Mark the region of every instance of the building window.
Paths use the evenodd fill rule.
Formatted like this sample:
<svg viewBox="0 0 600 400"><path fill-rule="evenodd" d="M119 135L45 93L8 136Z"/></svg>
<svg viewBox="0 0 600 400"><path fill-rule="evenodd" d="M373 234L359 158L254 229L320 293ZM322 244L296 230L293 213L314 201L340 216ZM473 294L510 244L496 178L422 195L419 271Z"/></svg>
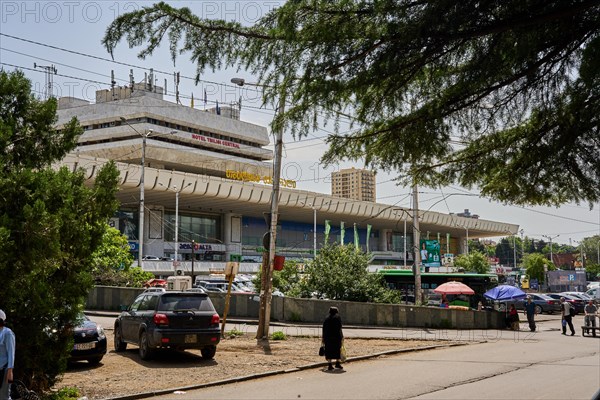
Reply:
<svg viewBox="0 0 600 400"><path fill-rule="evenodd" d="M178 242L190 242L193 240L198 243L221 243L220 236L220 227L221 229L220 217L216 216L202 215L193 215L179 213L179 227ZM175 241L175 214L171 212L165 212L165 241Z"/></svg>

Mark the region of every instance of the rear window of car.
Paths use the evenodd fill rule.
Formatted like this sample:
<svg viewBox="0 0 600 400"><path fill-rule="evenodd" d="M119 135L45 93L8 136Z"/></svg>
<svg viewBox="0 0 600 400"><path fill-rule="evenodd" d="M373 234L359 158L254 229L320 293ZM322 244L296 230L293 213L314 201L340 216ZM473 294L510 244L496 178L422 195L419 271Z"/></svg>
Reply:
<svg viewBox="0 0 600 400"><path fill-rule="evenodd" d="M214 311L214 307L211 301L207 296L197 295L165 295L161 296L157 311L177 311L181 310L204 311Z"/></svg>

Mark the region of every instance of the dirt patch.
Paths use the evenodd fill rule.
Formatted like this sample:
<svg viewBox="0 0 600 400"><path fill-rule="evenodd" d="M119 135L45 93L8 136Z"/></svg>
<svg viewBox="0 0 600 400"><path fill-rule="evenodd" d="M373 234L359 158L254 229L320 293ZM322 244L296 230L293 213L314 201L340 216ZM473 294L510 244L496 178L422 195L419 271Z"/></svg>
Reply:
<svg viewBox="0 0 600 400"><path fill-rule="evenodd" d="M255 374L292 368L325 361L318 353L320 337L300 337L288 336L287 340L262 342L258 343L252 334L223 339L218 346L214 360L203 360L198 350L179 352L158 352L152 361L142 361L139 356L137 347L130 345L124 353L114 353L112 330L107 330L107 335L109 351L98 366L91 366L86 362L77 363L70 367L57 388L66 387L77 387L83 395L91 399L100 399L158 390L173 389ZM359 339L347 338L345 342L349 358L391 350L430 346L440 342L396 339Z"/></svg>

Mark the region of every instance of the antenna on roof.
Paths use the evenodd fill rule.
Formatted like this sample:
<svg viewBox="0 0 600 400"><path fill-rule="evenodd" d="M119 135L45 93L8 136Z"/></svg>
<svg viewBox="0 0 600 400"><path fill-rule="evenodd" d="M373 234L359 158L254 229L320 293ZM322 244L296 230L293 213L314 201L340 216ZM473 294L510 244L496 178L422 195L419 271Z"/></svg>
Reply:
<svg viewBox="0 0 600 400"><path fill-rule="evenodd" d="M180 104L179 93L180 73L179 72L175 73L174 71L175 90L176 103L179 104Z"/></svg>
<svg viewBox="0 0 600 400"><path fill-rule="evenodd" d="M129 80L130 78L130 91L133 92L134 90L134 80L133 69L130 69Z"/></svg>
<svg viewBox="0 0 600 400"><path fill-rule="evenodd" d="M44 66L34 63L34 68L39 68L45 70L45 82L44 97L47 101L48 98L53 96L53 75L57 74L57 69L53 64L49 66Z"/></svg>

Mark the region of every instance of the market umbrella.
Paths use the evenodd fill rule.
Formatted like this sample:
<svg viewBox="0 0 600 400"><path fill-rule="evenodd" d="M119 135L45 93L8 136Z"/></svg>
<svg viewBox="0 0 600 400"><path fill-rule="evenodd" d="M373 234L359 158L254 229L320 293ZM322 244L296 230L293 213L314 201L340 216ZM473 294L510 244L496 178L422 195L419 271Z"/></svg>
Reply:
<svg viewBox="0 0 600 400"><path fill-rule="evenodd" d="M449 294L460 295L458 294L472 295L474 294L474 290L464 284L460 282L455 281L451 281L440 285L434 289L434 292L442 294Z"/></svg>
<svg viewBox="0 0 600 400"><path fill-rule="evenodd" d="M484 293L484 297L491 300L500 301L504 301L517 300L525 298L528 295L520 289L516 287L508 285L500 285L492 289L491 289Z"/></svg>

